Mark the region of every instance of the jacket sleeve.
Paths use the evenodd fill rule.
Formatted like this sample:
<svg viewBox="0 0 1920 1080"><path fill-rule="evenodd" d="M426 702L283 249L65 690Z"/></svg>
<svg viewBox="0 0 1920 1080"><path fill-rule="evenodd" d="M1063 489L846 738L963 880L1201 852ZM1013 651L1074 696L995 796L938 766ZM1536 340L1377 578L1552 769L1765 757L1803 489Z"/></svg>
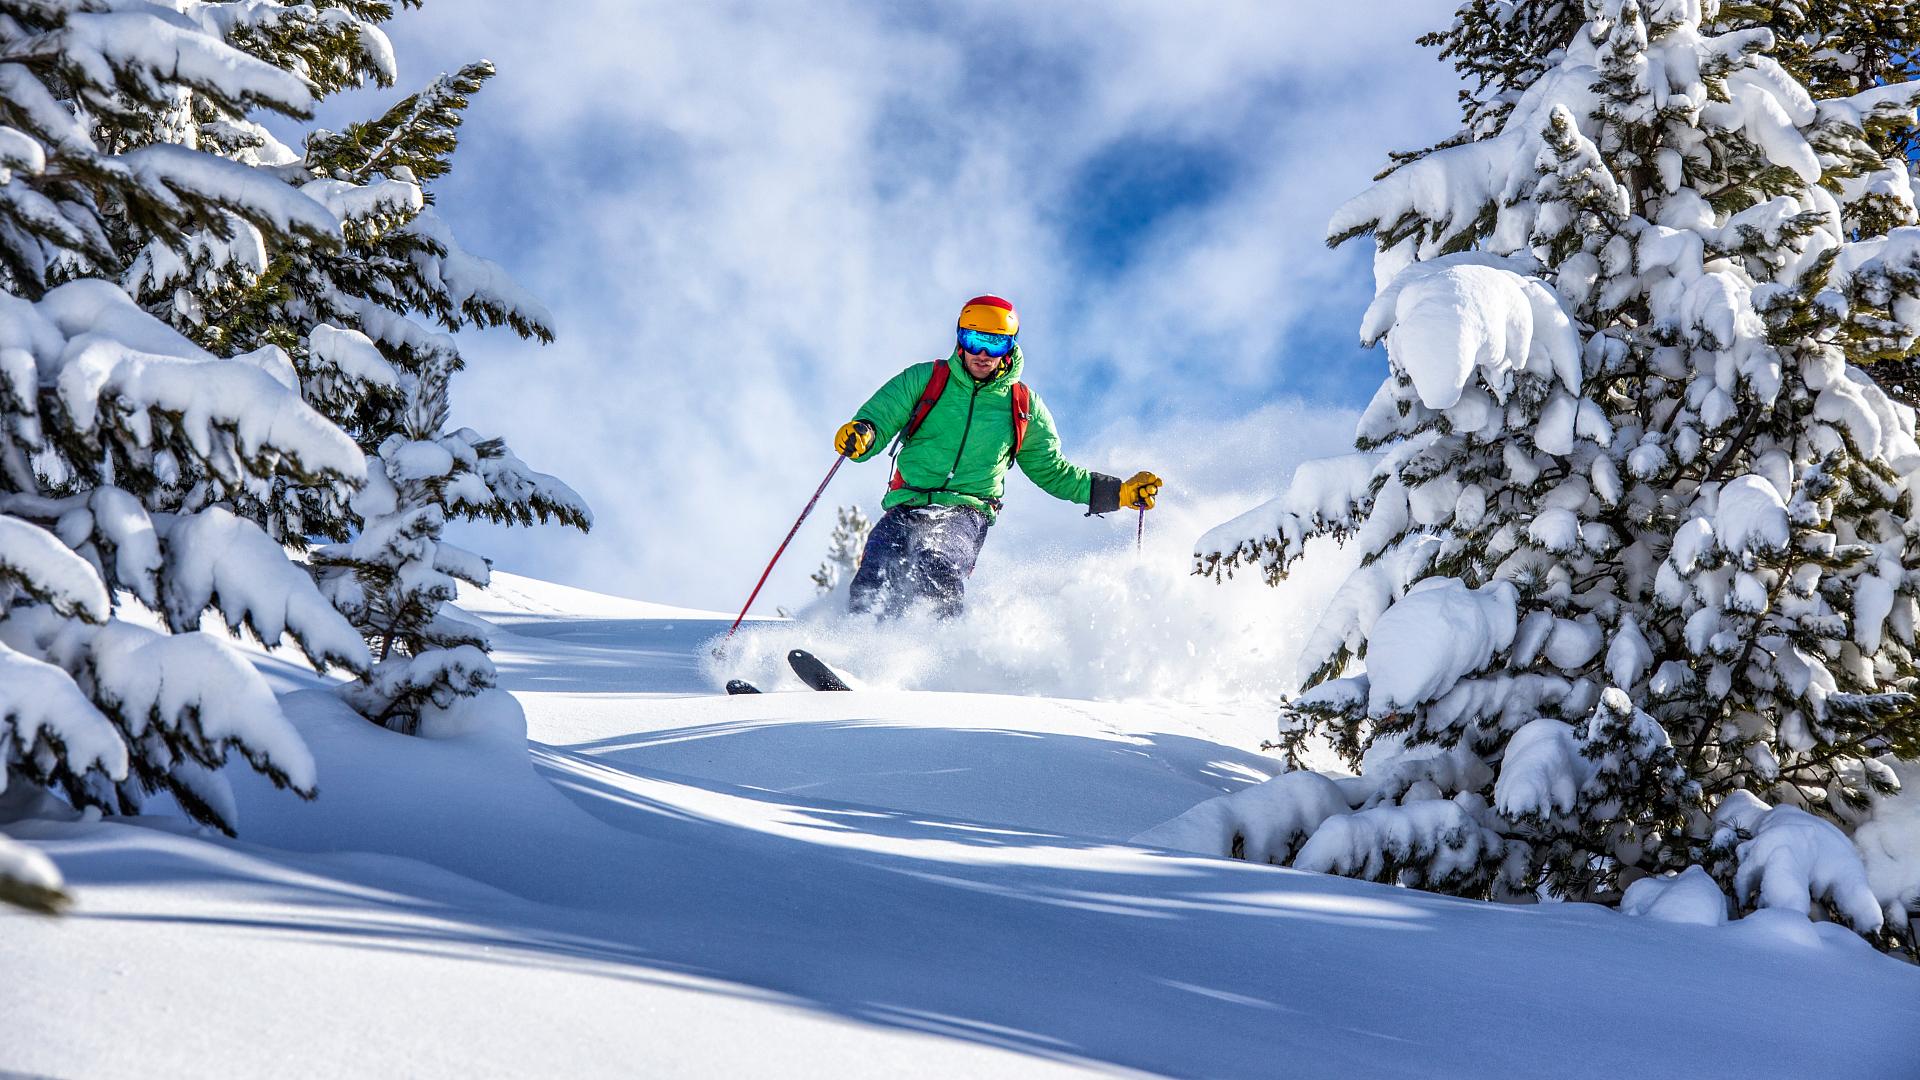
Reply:
<svg viewBox="0 0 1920 1080"><path fill-rule="evenodd" d="M909 367L888 381L854 413L853 419L866 421L877 429L874 441L866 452L854 458L856 462L866 460L884 452L896 434L904 427L927 384L931 371L931 364L921 363Z"/></svg>
<svg viewBox="0 0 1920 1080"><path fill-rule="evenodd" d="M1022 471L1041 489L1058 498L1089 506L1089 513L1103 513L1118 509L1119 482L1116 478L1093 472L1066 461L1060 452L1060 441L1050 413L1038 395L1033 393L1031 400L1032 413L1026 436L1017 460Z"/></svg>

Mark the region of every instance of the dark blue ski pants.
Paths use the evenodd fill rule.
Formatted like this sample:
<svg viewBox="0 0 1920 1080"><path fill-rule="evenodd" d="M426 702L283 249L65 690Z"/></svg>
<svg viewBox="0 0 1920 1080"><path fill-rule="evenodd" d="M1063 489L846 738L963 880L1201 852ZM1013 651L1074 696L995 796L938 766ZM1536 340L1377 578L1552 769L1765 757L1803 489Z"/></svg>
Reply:
<svg viewBox="0 0 1920 1080"><path fill-rule="evenodd" d="M895 618L915 602L929 602L940 617L950 617L962 611L965 581L972 571L991 524L984 513L967 507L939 505L927 507L895 507L887 511L869 534L861 564L850 586L850 611Z"/></svg>

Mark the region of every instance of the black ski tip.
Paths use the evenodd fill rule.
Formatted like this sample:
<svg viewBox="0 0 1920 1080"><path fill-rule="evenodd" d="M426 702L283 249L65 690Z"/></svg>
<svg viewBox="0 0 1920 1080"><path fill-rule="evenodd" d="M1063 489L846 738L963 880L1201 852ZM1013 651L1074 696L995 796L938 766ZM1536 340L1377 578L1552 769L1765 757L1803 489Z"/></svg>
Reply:
<svg viewBox="0 0 1920 1080"><path fill-rule="evenodd" d="M725 688L728 695L759 694L760 690L752 684L740 679L732 679L727 682Z"/></svg>
<svg viewBox="0 0 1920 1080"><path fill-rule="evenodd" d="M792 649L787 657L790 667L801 680L816 691L847 691L852 690L831 668L807 651L800 649Z"/></svg>

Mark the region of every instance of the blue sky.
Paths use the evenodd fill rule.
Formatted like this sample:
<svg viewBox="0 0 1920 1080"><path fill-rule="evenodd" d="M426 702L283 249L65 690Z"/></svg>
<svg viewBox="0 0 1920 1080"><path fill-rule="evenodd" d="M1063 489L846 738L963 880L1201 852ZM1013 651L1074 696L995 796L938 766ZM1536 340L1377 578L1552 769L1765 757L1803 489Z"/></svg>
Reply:
<svg viewBox="0 0 1920 1080"><path fill-rule="evenodd" d="M400 58L401 86L335 99L323 122L372 112L441 71L487 56L501 71L472 107L454 172L436 185L442 211L471 250L499 261L556 312L560 341L541 349L496 332L466 338L470 371L455 387L455 421L504 436L527 461L574 484L597 510L593 535L472 528L462 538L505 568L628 595L719 608L737 605L832 459L830 433L873 388L907 364L945 354L959 303L980 291L1006 294L1021 310L1029 381L1048 402L1077 463L1123 475L1150 467L1170 482L1152 527L1198 532L1276 492L1301 455L1339 451L1386 365L1354 340L1372 285L1366 244L1327 251L1323 223L1395 150L1443 138L1454 122L1454 79L1413 38L1448 21L1448 4L1094 3L667 3L576 0L532 18L507 0L432 0L388 25ZM1017 479L981 567L1041 549L1084 550L1131 543L1132 522L1088 520ZM802 601L824 544L831 506L800 535L762 605ZM883 467L845 468L824 502L877 506Z"/></svg>

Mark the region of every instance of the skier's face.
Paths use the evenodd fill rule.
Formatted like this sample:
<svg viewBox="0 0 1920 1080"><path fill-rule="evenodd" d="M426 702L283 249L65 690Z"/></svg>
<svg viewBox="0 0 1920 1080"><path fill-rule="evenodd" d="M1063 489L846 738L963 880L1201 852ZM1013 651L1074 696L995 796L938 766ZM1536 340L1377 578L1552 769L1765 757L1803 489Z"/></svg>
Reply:
<svg viewBox="0 0 1920 1080"><path fill-rule="evenodd" d="M959 354L967 371L976 379L985 379L991 376L1004 359L991 356L983 352L971 352L961 349Z"/></svg>

